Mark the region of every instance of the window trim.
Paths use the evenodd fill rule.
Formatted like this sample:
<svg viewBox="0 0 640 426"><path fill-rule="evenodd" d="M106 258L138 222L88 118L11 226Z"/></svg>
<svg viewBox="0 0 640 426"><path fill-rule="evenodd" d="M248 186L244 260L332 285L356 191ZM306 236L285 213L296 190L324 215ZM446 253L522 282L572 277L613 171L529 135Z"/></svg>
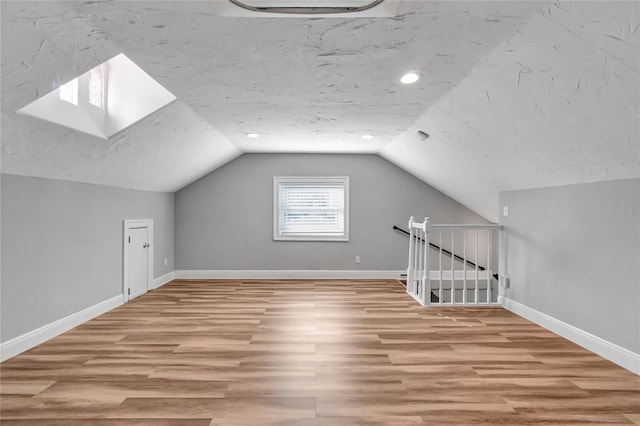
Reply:
<svg viewBox="0 0 640 426"><path fill-rule="evenodd" d="M79 77L77 77L72 80L64 84L60 85L59 90L59 99L71 105L78 106L79 100ZM66 96L68 94L71 96Z"/></svg>
<svg viewBox="0 0 640 426"><path fill-rule="evenodd" d="M274 176L273 181L273 241L316 241L349 242L349 203L350 199L349 192L349 188L350 184L348 176ZM339 183L344 185L344 231L342 235L328 235L306 234L284 235L280 234L279 229L280 225L279 196L280 185L284 183L315 184L332 184Z"/></svg>

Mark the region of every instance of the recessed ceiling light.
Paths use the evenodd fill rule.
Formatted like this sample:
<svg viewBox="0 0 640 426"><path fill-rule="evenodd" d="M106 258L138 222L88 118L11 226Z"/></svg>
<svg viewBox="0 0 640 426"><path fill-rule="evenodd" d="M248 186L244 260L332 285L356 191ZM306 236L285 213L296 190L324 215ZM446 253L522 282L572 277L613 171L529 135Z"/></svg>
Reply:
<svg viewBox="0 0 640 426"><path fill-rule="evenodd" d="M410 84L414 83L419 80L420 77L418 73L414 72L408 72L401 77L400 81L404 84Z"/></svg>
<svg viewBox="0 0 640 426"><path fill-rule="evenodd" d="M248 133L245 135L249 138L254 138L252 139L259 138L259 134L253 133Z"/></svg>
<svg viewBox="0 0 640 426"><path fill-rule="evenodd" d="M374 138L374 136L369 134L364 134L366 135L362 135L361 138L365 140L370 140Z"/></svg>

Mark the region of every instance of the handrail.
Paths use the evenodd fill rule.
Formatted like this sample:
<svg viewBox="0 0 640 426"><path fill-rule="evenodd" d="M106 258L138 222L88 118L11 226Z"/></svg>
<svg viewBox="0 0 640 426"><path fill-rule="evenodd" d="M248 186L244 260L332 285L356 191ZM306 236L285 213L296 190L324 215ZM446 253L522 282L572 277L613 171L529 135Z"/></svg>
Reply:
<svg viewBox="0 0 640 426"><path fill-rule="evenodd" d="M503 228L503 226L499 224L432 224L431 227L433 229L497 229L499 230Z"/></svg>
<svg viewBox="0 0 640 426"><path fill-rule="evenodd" d="M439 251L442 250L442 253L459 261L465 263L475 269L477 266L478 270L483 271L487 269L480 265L476 265L475 263L451 252L433 243L429 242L429 246L434 249ZM409 232L401 228L394 224L393 229L402 233L408 236L412 235ZM482 225L482 227L487 228L493 228L500 229L503 227L500 225ZM498 281L499 276L497 273L492 276ZM418 239L424 242L424 239L414 236L414 238ZM448 227L452 227L454 225L444 225ZM434 228L438 225L432 225Z"/></svg>

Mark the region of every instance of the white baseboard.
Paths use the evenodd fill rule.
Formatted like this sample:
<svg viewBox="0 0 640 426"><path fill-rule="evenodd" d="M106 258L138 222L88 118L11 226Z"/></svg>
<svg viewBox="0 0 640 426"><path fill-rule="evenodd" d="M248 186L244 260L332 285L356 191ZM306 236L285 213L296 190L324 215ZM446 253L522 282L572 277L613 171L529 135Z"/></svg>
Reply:
<svg viewBox="0 0 640 426"><path fill-rule="evenodd" d="M620 366L636 374L640 374L640 355L622 347L562 321L508 298L500 296L498 302L506 309L547 329L587 349Z"/></svg>
<svg viewBox="0 0 640 426"><path fill-rule="evenodd" d="M175 279L400 279L402 274L406 273L406 271L358 270L177 270L175 273Z"/></svg>
<svg viewBox="0 0 640 426"><path fill-rule="evenodd" d="M0 362L10 358L38 345L104 313L123 304L123 295L120 294L61 319L19 336L5 342L0 343Z"/></svg>
<svg viewBox="0 0 640 426"><path fill-rule="evenodd" d="M158 288L170 282L175 279L175 271L172 271L168 273L156 278L154 278L153 283L153 288L149 290Z"/></svg>

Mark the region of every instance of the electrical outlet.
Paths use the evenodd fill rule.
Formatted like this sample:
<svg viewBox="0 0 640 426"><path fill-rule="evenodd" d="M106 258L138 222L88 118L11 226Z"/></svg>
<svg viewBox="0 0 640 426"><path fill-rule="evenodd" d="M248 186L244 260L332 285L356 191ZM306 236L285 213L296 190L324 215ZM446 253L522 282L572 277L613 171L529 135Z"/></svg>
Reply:
<svg viewBox="0 0 640 426"><path fill-rule="evenodd" d="M503 275L502 283L502 287L505 288L509 288L510 286L510 277L507 275Z"/></svg>
<svg viewBox="0 0 640 426"><path fill-rule="evenodd" d="M166 258L164 258L164 266L168 266L168 259Z"/></svg>
<svg viewBox="0 0 640 426"><path fill-rule="evenodd" d="M355 256L355 263L358 264L360 263L360 256Z"/></svg>
<svg viewBox="0 0 640 426"><path fill-rule="evenodd" d="M509 208L508 206L504 206L503 209L503 216L505 217L509 216Z"/></svg>

